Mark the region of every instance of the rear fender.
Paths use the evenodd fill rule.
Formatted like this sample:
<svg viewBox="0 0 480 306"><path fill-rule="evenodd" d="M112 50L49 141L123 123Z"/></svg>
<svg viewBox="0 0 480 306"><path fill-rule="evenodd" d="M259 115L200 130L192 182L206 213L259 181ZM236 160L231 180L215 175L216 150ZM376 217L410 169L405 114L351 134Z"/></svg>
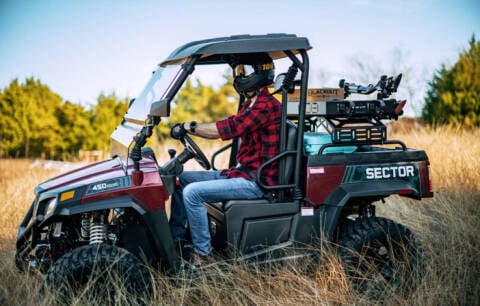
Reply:
<svg viewBox="0 0 480 306"><path fill-rule="evenodd" d="M394 194L400 194L418 198L419 190L415 189L412 185L407 182L401 181L378 181L376 182L348 184L343 184L336 188L325 201L321 212L320 219L322 226L323 232L327 237L332 238L342 211L351 199L373 197L384 198Z"/></svg>

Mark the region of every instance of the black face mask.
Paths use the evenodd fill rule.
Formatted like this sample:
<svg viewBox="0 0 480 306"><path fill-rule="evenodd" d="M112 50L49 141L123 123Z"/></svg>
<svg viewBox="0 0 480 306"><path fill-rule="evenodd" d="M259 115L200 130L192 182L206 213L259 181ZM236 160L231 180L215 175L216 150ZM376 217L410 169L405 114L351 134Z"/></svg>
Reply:
<svg viewBox="0 0 480 306"><path fill-rule="evenodd" d="M238 93L246 98L244 99L250 100L254 97L259 95L260 94L260 90L256 89L258 90L250 91L251 92L246 92Z"/></svg>
<svg viewBox="0 0 480 306"><path fill-rule="evenodd" d="M254 92L265 86L272 84L274 79L274 74L273 63L258 63L253 66L253 72L245 76L245 70L240 69L248 66L239 65L241 68L235 67L234 72L234 78L233 85L235 89L238 93L248 97L252 95L247 93Z"/></svg>

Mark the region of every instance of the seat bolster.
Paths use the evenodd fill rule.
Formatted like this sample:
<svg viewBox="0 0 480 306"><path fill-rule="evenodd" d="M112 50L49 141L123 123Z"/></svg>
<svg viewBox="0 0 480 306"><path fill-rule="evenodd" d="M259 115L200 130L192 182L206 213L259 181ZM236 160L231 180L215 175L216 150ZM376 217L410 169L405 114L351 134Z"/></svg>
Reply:
<svg viewBox="0 0 480 306"><path fill-rule="evenodd" d="M255 204L261 205L262 204L270 204L270 203L267 199L261 198L262 199L244 200L245 199L239 200L230 200L224 203L223 204L223 211L225 211L229 209L231 207L235 205ZM223 203L218 203L221 204Z"/></svg>

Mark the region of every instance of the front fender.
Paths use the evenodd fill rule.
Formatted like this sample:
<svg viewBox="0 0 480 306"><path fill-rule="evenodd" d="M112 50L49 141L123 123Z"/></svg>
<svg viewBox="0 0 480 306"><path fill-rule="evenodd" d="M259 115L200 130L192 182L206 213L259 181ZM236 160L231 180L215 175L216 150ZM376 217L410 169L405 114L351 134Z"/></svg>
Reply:
<svg viewBox="0 0 480 306"><path fill-rule="evenodd" d="M162 259L163 265L170 271L174 272L178 270L179 264L173 240L171 234L166 213L164 210L150 211L146 210L144 205L132 197L127 195L118 197L92 201L87 203L81 202L69 203L68 205L58 204L56 208L48 216L39 215L32 218L25 230L21 233L17 239L17 253L22 256L37 246L37 238L39 230L56 222L61 222L73 216L88 212L113 209L118 208L130 208L137 212L143 220L147 230L151 235L158 257Z"/></svg>
<svg viewBox="0 0 480 306"><path fill-rule="evenodd" d="M88 202L77 202L73 204L65 205L60 202L56 207L52 215L46 218L45 218L44 222L48 222L53 218L55 219L79 214L94 211L103 210L115 208L132 208L136 211L141 215L145 215L146 211L143 206L143 205L129 195L110 198Z"/></svg>
<svg viewBox="0 0 480 306"><path fill-rule="evenodd" d="M58 218L63 219L68 216L81 214L87 212L119 208L132 208L140 215L144 222L153 239L158 256L163 259L164 266L170 271L174 272L178 270L179 264L166 213L164 210L150 211L145 210L143 205L130 196L123 196L112 198L94 201L66 207L60 207L52 218ZM54 222L48 218L43 221L46 224ZM45 224L41 223L40 227Z"/></svg>
<svg viewBox="0 0 480 306"><path fill-rule="evenodd" d="M117 208L131 208L138 212L142 216L146 214L146 210L136 200L129 196L122 196L119 197L83 203L79 201L75 201L72 203L64 203L60 202L51 212L45 215L41 213L33 215L28 213L21 225L18 232L16 245L18 250L23 250L28 247L32 248L36 247L39 230L53 223L61 221L71 216L93 211L103 210Z"/></svg>

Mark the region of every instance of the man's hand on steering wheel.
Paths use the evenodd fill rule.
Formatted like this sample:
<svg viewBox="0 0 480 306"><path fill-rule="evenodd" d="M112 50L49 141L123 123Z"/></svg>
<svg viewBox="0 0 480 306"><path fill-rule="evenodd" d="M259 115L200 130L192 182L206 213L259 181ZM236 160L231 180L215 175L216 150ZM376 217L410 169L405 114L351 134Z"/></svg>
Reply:
<svg viewBox="0 0 480 306"><path fill-rule="evenodd" d="M170 134L172 138L179 140L183 138L187 133L186 129L184 127L184 123L176 123L171 129Z"/></svg>
<svg viewBox="0 0 480 306"><path fill-rule="evenodd" d="M176 123L171 129L170 134L172 138L176 139L181 141L187 151L189 151L192 155L192 156L204 169L209 170L211 167L210 163L204 154L195 142L188 136L187 131L184 126L184 123ZM190 131L192 128L192 124L190 124ZM196 122L193 124L195 127Z"/></svg>

